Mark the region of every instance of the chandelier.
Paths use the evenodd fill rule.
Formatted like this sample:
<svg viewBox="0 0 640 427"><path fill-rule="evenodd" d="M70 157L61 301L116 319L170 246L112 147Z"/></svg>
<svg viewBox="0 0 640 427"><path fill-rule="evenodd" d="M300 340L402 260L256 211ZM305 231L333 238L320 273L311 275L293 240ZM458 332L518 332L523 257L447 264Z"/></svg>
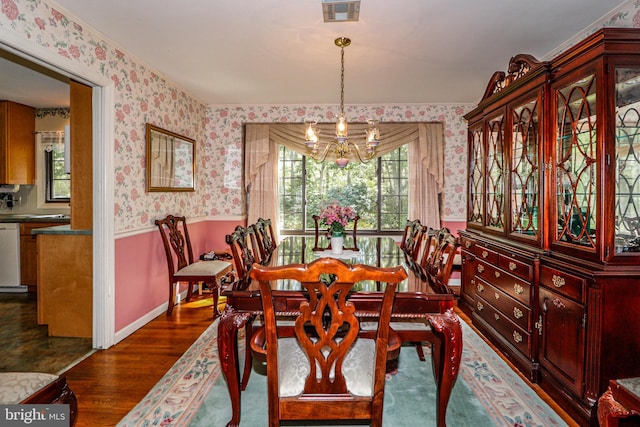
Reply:
<svg viewBox="0 0 640 427"><path fill-rule="evenodd" d="M355 153L355 157L361 162L366 163L374 157L376 148L379 143L379 130L377 126L378 120L369 120L367 129L365 131L364 148L360 148L359 144L348 139L348 124L344 112L344 48L350 45L352 41L348 38L340 37L335 40L335 45L341 48L341 69L340 114L337 120L335 131L335 138L331 141L327 143L323 150L320 149L320 135L316 121L305 121L305 141L310 157L323 163L331 151L334 154L336 163L340 168L344 168L349 162L350 153Z"/></svg>

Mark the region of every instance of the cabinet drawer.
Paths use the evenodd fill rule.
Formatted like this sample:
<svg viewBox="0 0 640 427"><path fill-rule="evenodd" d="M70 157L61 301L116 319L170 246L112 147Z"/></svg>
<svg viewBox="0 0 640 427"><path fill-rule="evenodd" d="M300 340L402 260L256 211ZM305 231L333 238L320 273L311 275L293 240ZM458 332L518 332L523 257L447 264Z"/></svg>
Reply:
<svg viewBox="0 0 640 427"><path fill-rule="evenodd" d="M478 258L487 262L494 265L498 265L498 253L480 244L476 244L474 252Z"/></svg>
<svg viewBox="0 0 640 427"><path fill-rule="evenodd" d="M474 252L475 246L475 240L462 236L461 236L460 240L461 246L461 250L465 251Z"/></svg>
<svg viewBox="0 0 640 427"><path fill-rule="evenodd" d="M586 285L585 279L568 273L545 266L541 266L540 273L540 284L558 293L578 301L583 301L584 290Z"/></svg>
<svg viewBox="0 0 640 427"><path fill-rule="evenodd" d="M531 288L530 284L517 277L491 265L476 260L476 276L486 281L527 306L531 306Z"/></svg>
<svg viewBox="0 0 640 427"><path fill-rule="evenodd" d="M531 310L523 304L517 301L499 289L486 282L481 279L477 279L478 282L477 287L484 290L478 294L505 316L525 330L530 332L531 316Z"/></svg>
<svg viewBox="0 0 640 427"><path fill-rule="evenodd" d="M527 281L531 281L532 277L532 271L533 269L531 265L508 256L501 254L499 257L498 266L502 269L511 273Z"/></svg>
<svg viewBox="0 0 640 427"><path fill-rule="evenodd" d="M503 338L518 349L522 353L528 357L531 357L531 335L520 327L512 322L488 302L476 294L476 302L475 313L494 328Z"/></svg>

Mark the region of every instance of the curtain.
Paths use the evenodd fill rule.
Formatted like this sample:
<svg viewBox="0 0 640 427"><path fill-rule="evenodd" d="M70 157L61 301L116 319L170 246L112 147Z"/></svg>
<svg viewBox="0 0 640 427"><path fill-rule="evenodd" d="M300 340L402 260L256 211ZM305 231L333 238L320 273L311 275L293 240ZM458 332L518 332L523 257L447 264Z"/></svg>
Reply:
<svg viewBox="0 0 640 427"><path fill-rule="evenodd" d="M444 128L442 123L419 123L418 128L418 138L409 145L409 199L408 214L410 219L420 219L422 224L437 229L441 228L440 207L440 195L443 191L444 179Z"/></svg>
<svg viewBox="0 0 640 427"><path fill-rule="evenodd" d="M36 139L37 147L45 151L49 151L64 152L64 131L37 131L36 134Z"/></svg>
<svg viewBox="0 0 640 427"><path fill-rule="evenodd" d="M409 219L420 219L423 224L435 228L440 228L440 194L443 190L444 178L444 127L442 123L380 123L379 127L381 144L376 148L376 156L381 156L409 143ZM308 153L303 137L305 130L305 124L247 124L245 128L245 186L247 193L247 214L249 223L255 222L259 217L272 219L274 227L278 232L279 214L277 157L279 144L304 155ZM318 127L321 146L325 146L335 137L335 124L319 123ZM349 123L349 134L353 136L361 135L364 140L364 130L369 126L365 123ZM327 161L336 160L330 151L327 155ZM357 160L352 153L352 162Z"/></svg>
<svg viewBox="0 0 640 427"><path fill-rule="evenodd" d="M276 142L269 137L270 131L270 124L247 124L245 130L245 185L247 205L246 207L248 224L254 224L259 218L271 219L276 239L279 242L279 201L278 196L279 192L278 185L278 151Z"/></svg>

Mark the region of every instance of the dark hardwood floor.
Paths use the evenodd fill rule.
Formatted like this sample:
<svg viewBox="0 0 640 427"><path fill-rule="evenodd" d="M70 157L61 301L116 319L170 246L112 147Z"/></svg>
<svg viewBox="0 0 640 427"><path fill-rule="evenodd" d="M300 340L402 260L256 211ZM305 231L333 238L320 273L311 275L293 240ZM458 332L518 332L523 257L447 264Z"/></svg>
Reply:
<svg viewBox="0 0 640 427"><path fill-rule="evenodd" d="M139 330L111 348L97 351L65 373L69 387L75 392L78 402L78 415L76 427L113 426L137 404L212 322L212 298L196 297L191 302L178 304L170 317L162 314Z"/></svg>

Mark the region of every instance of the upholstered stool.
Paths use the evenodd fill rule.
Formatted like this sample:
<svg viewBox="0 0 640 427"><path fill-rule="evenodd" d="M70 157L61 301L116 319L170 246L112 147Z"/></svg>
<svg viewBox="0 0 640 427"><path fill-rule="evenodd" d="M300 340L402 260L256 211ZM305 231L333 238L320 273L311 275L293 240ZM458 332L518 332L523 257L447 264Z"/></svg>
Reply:
<svg viewBox="0 0 640 427"><path fill-rule="evenodd" d="M0 403L5 404L69 404L70 412L70 425L73 426L75 422L77 414L77 400L75 395L69 388L64 377L46 373L32 372L9 372L5 373L0 373Z"/></svg>

